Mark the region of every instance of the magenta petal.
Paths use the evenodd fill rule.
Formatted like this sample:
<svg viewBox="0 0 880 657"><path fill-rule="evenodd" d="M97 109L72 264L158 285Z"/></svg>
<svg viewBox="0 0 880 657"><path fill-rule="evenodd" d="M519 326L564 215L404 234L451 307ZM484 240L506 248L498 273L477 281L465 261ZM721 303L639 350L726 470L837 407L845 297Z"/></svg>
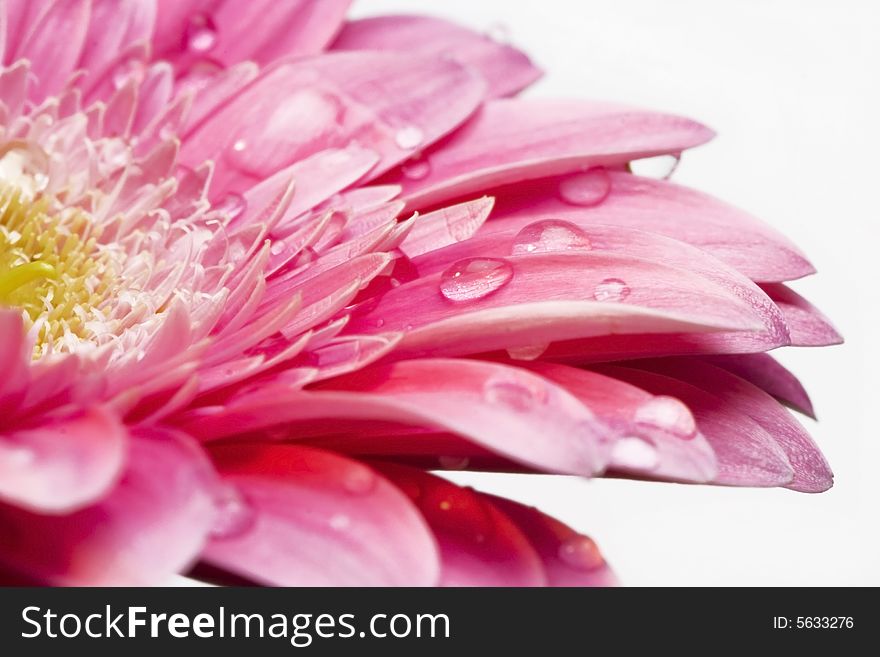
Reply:
<svg viewBox="0 0 880 657"><path fill-rule="evenodd" d="M542 586L547 584L541 561L527 538L511 520L493 506L488 497L417 469L391 465L377 465L378 470L409 496L427 522L438 543L440 556L440 586L456 587L467 586Z"/></svg>
<svg viewBox="0 0 880 657"><path fill-rule="evenodd" d="M0 505L0 525L4 539L0 546L0 563L38 581L61 585L154 585L185 568L197 555L214 520L213 496L216 483L213 473L201 454L184 436L144 427L135 434L130 444L128 468L117 485L102 499L91 506L67 515L37 515L16 507Z"/></svg>
<svg viewBox="0 0 880 657"><path fill-rule="evenodd" d="M730 412L740 413L750 418L766 430L785 452L794 472L794 477L787 487L802 492L821 492L831 488L833 481L833 476L827 462L810 436L788 411L769 395L746 381L715 366L692 359L661 359L638 365L658 373L675 378L702 389L718 398Z"/></svg>
<svg viewBox="0 0 880 657"><path fill-rule="evenodd" d="M781 310L789 327L793 346L826 346L839 344L843 343L843 338L830 322L819 310L798 294L783 284L763 284L763 289Z"/></svg>
<svg viewBox="0 0 880 657"><path fill-rule="evenodd" d="M436 544L422 518L403 493L365 466L328 452L292 445L221 445L210 450L226 483L231 487L229 504L221 503L221 516L213 538L203 553L203 559L217 567L264 584L288 586L424 586L436 584L439 569Z"/></svg>
<svg viewBox="0 0 880 657"><path fill-rule="evenodd" d="M48 419L35 426L0 431L0 500L40 513L68 513L91 503L114 485L124 465L128 439L127 429L113 416L99 407L78 412L62 418Z"/></svg>
<svg viewBox="0 0 880 657"><path fill-rule="evenodd" d="M311 391L289 390L281 386L266 386L224 406L193 411L184 422L203 441L274 427L294 426L287 434L307 439L308 432L297 429L297 424L332 418L334 422L356 420L371 423L388 422L454 433L476 445L524 465L540 470L589 476L604 469L607 462L609 429L566 390L532 373L499 364L478 361L425 359L372 367L320 383ZM417 442L421 436L403 436L403 440Z"/></svg>
<svg viewBox="0 0 880 657"><path fill-rule="evenodd" d="M717 457L718 473L714 481L721 485L763 487L787 485L793 481L794 471L785 453L773 437L758 423L739 409L726 405L718 396L672 377L626 367L610 365L595 367L597 371L632 384L657 395L670 395L684 402L695 416L700 433L706 437Z"/></svg>
<svg viewBox="0 0 880 657"><path fill-rule="evenodd" d="M407 53L430 54L441 57L449 57L474 68L487 82L490 97L508 96L517 93L539 78L542 73L524 53L508 45L497 42L486 35L476 33L444 20L421 16L399 15L374 17L347 22L333 44L333 50L384 50Z"/></svg>
<svg viewBox="0 0 880 657"><path fill-rule="evenodd" d="M5 415L10 414L24 398L29 377L28 370L32 346L27 339L21 313L14 310L10 310L0 307L0 344L4 345L0 351L0 371L3 375L0 379L0 409Z"/></svg>
<svg viewBox="0 0 880 657"><path fill-rule="evenodd" d="M417 176L408 176L405 169L388 180L402 185L404 198L412 209L431 206L447 199L459 197L500 185L576 171L588 166L621 165L631 160L666 153L675 153L708 141L713 134L709 129L689 119L617 106L586 102L512 99L489 101L468 123L437 147L426 152L427 170Z"/></svg>
<svg viewBox="0 0 880 657"><path fill-rule="evenodd" d="M728 356L722 355L703 358L709 362L728 371L760 388L783 403L812 418L816 418L811 399L806 390L797 377L767 354L742 354Z"/></svg>
<svg viewBox="0 0 880 657"><path fill-rule="evenodd" d="M491 220L485 225L483 232L494 232L496 219L504 221L505 230L526 225L540 219L561 219L572 222L586 229L595 224L604 224L658 233L703 249L755 281L780 281L800 278L816 271L797 247L774 229L748 214L708 195L670 182L635 176L623 171L594 170L568 177L554 178L492 191L497 198ZM596 176L607 177L608 188L604 197L596 196ZM583 195L574 196L571 189L565 190L564 185L584 186Z"/></svg>
<svg viewBox="0 0 880 657"><path fill-rule="evenodd" d="M606 587L617 585L617 579L605 561L592 539L579 533L560 522L537 510L509 500L491 495L484 495L485 499L512 520L528 538L541 560L550 586Z"/></svg>

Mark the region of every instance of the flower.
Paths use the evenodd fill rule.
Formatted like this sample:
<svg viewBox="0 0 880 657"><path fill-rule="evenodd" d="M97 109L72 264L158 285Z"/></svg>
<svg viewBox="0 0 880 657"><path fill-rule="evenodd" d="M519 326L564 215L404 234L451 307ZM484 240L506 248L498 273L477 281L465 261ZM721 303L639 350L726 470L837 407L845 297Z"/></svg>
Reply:
<svg viewBox="0 0 880 657"><path fill-rule="evenodd" d="M689 119L607 103L513 98L540 74L521 51L455 25L426 17L387 17L345 22L348 1L10 0L0 3L0 312L0 568L4 580L64 584L150 584L187 570L268 584L451 585L604 585L615 579L592 540L533 508L454 485L430 469L508 470L821 491L831 486L831 472L814 442L782 404L811 414L810 400L797 380L764 352L786 345L825 345L840 341L829 321L784 283L814 272L804 255L774 230L718 200L669 182L632 175L631 160L680 153L711 138L710 130Z"/></svg>

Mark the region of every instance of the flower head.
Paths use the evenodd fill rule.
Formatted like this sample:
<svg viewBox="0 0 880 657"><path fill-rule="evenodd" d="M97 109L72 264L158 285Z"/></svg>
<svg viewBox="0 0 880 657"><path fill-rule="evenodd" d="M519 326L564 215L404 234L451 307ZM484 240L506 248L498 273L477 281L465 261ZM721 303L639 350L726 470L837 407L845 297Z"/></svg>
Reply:
<svg viewBox="0 0 880 657"><path fill-rule="evenodd" d="M784 284L813 271L805 257L783 237L744 213L696 191L630 173L631 160L680 153L711 138L710 130L689 119L607 103L513 98L540 74L518 49L445 22L424 17L387 17L345 22L346 1L62 0L0 2L0 497L0 572L8 579L68 584L154 583L191 567L268 584L609 584L615 580L593 541L530 507L457 486L429 470L508 470L821 491L831 486L831 472L812 440L780 403L812 412L800 383L764 352L782 346L832 344L840 338L822 315Z"/></svg>

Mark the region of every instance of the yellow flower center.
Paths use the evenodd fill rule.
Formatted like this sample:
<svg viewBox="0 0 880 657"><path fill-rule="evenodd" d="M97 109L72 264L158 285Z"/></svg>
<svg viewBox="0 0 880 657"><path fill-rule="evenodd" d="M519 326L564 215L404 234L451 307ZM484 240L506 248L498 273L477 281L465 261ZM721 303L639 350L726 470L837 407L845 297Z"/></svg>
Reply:
<svg viewBox="0 0 880 657"><path fill-rule="evenodd" d="M36 332L34 359L52 351L64 351L89 335L88 323L100 317L100 305L109 296L112 268L98 245L99 231L86 214L78 208L66 208L55 212L49 198L41 196L31 199L17 187L0 181L0 306L20 308L27 322Z"/></svg>

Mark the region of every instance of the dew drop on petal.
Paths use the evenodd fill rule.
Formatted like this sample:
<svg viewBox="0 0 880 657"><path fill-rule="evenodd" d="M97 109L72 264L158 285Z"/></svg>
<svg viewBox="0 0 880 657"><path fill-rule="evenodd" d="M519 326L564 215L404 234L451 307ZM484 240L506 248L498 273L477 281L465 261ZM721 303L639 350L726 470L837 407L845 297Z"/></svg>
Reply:
<svg viewBox="0 0 880 657"><path fill-rule="evenodd" d="M506 260L498 258L468 258L457 262L443 272L440 278L440 292L447 299L454 302L466 302L481 299L497 291L509 283L514 274L512 265Z"/></svg>
<svg viewBox="0 0 880 657"><path fill-rule="evenodd" d="M365 466L359 465L352 465L343 478L343 487L349 494L356 495L365 495L373 491L377 484L377 477L372 471Z"/></svg>
<svg viewBox="0 0 880 657"><path fill-rule="evenodd" d="M625 300L629 295L631 291L626 282L618 278L606 278L596 285L593 294L594 299L601 302L619 302Z"/></svg>
<svg viewBox="0 0 880 657"><path fill-rule="evenodd" d="M681 158L681 153L672 155L661 155L632 161L629 165L631 172L640 176L664 180L671 177L679 165Z"/></svg>
<svg viewBox="0 0 880 657"><path fill-rule="evenodd" d="M238 153L241 153L245 151L247 147L247 142L243 139L238 139L233 143L232 150Z"/></svg>
<svg viewBox="0 0 880 657"><path fill-rule="evenodd" d="M564 178L559 184L558 191L560 199L572 205L584 207L591 207L600 204L609 194L611 187L611 180L607 171L603 168L596 168Z"/></svg>
<svg viewBox="0 0 880 657"><path fill-rule="evenodd" d="M490 378L484 385L483 390L484 399L489 403L501 405L518 412L525 412L546 401L547 392L545 388L539 384L511 378L499 378Z"/></svg>
<svg viewBox="0 0 880 657"><path fill-rule="evenodd" d="M410 125L398 129L395 134L395 141L398 147L405 150L415 149L422 144L425 138L422 130L416 126Z"/></svg>
<svg viewBox="0 0 880 657"><path fill-rule="evenodd" d="M452 503L448 500L442 500L438 505L440 510L443 511L449 511L452 507Z"/></svg>
<svg viewBox="0 0 880 657"><path fill-rule="evenodd" d="M625 436L615 441L612 453L612 459L616 465L643 470L650 470L656 468L659 464L659 455L657 449L650 441L634 436Z"/></svg>
<svg viewBox="0 0 880 657"><path fill-rule="evenodd" d="M588 251L591 247L590 240L584 231L578 226L568 221L549 219L532 223L521 229L514 239L511 250L512 255L521 255L533 253L579 251Z"/></svg>
<svg viewBox="0 0 880 657"><path fill-rule="evenodd" d="M284 251L286 247L285 243L281 240L276 240L271 243L270 249L270 253L275 256L281 255Z"/></svg>
<svg viewBox="0 0 880 657"><path fill-rule="evenodd" d="M223 213L227 216L228 220L231 221L237 218L243 213L247 206L247 201L242 195L234 192L230 192L224 196L214 208L214 209Z"/></svg>
<svg viewBox="0 0 880 657"><path fill-rule="evenodd" d="M193 16L190 20L187 26L185 35L186 49L194 53L204 53L209 51L216 45L218 36L216 27L210 16L206 14L201 13Z"/></svg>
<svg viewBox="0 0 880 657"><path fill-rule="evenodd" d="M558 552L560 560L572 568L584 571L593 570L602 566L604 561L594 541L586 536L578 535L565 540L560 546Z"/></svg>
<svg viewBox="0 0 880 657"><path fill-rule="evenodd" d="M336 531L343 531L349 528L351 524L351 518L347 515L339 513L340 514L333 514L329 520L329 524L332 529Z"/></svg>
<svg viewBox="0 0 880 657"><path fill-rule="evenodd" d="M470 463L470 459L468 457L460 456L440 456L438 459L439 464L442 469L449 470L466 470Z"/></svg>
<svg viewBox="0 0 880 657"><path fill-rule="evenodd" d="M210 531L211 537L215 539L227 539L241 536L252 528L256 521L256 515L253 508L243 495L233 488L227 487L216 501L218 514Z"/></svg>
<svg viewBox="0 0 880 657"><path fill-rule="evenodd" d="M697 427L694 419L687 406L676 398L661 395L654 397L636 410L634 419L636 423L664 430L682 439L693 439L697 432Z"/></svg>
<svg viewBox="0 0 880 657"><path fill-rule="evenodd" d="M420 155L408 160L401 165L401 172L405 178L415 181L421 180L427 177L431 171L431 166L427 157Z"/></svg>
<svg viewBox="0 0 880 657"><path fill-rule="evenodd" d="M508 356L513 360L528 361L533 361L540 357L548 348L549 344L543 343L545 344L539 344L520 347L512 347L507 349Z"/></svg>

